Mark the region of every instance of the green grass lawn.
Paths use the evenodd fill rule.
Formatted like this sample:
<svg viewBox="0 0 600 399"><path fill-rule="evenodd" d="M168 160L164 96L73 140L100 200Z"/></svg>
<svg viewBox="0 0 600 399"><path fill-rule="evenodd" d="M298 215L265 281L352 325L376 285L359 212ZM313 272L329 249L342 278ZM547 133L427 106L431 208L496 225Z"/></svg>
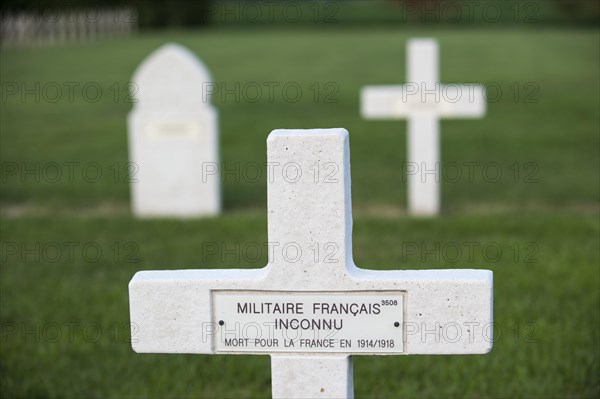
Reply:
<svg viewBox="0 0 600 399"><path fill-rule="evenodd" d="M350 133L354 219L354 257L358 266L377 269L488 268L494 271L496 339L492 353L482 356L355 357L355 389L357 397L596 397L600 395L599 156L599 38L597 30L374 30L210 31L144 34L130 39L30 49L2 49L1 58L0 154L3 168L0 195L2 209L0 285L1 323L0 391L3 397L262 397L271 395L268 356L138 355L129 348L127 283L135 272L143 269L261 267L266 263L266 252L256 258L207 256L203 244L213 242L228 248L266 242L266 186L264 176L257 183L228 174L223 185L225 216L192 221L139 221L129 215L129 188L122 173L127 161L126 116L132 105L127 103L126 86L140 60L159 45L172 40L189 47L207 63L219 87L295 83L303 92L297 102L286 101L280 90L255 102L217 95L213 102L220 111L222 161L230 168L266 161L266 136L274 128L346 127ZM404 41L413 36L433 36L440 40L442 82L487 83L490 100L485 119L442 122L442 158L445 165L473 163L474 177L442 182L444 214L436 219L413 219L404 215L406 188L402 173L406 159L406 123L399 121L364 121L359 116L358 89L365 84L404 83ZM75 165L73 180L65 176L53 182L43 176L51 163ZM103 175L91 183L82 178L82 166L96 164ZM41 174L9 174L7 168L34 168L38 163ZM496 181L483 171L491 165L503 173ZM40 95L22 94L21 83L32 89L38 82ZM53 103L55 86L62 86L63 96ZM103 95L93 103L93 87L100 87ZM69 82L76 82L72 101L67 96ZM469 243L478 244L472 255L468 253ZM460 247L460 256L447 251Z"/></svg>

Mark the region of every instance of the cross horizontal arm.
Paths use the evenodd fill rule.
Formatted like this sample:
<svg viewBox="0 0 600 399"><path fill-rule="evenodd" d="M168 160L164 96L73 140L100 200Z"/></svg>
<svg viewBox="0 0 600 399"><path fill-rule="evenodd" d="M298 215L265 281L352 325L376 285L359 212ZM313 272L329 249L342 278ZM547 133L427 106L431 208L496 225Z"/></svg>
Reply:
<svg viewBox="0 0 600 399"><path fill-rule="evenodd" d="M424 115L430 115L442 118L478 118L483 116L486 110L485 93L483 86L477 85L445 85L425 86L419 83L409 83L405 85L364 86L361 90L361 115L367 119L408 119L413 116Z"/></svg>
<svg viewBox="0 0 600 399"><path fill-rule="evenodd" d="M205 270L149 271L136 273L129 286L132 330L132 344L135 351L143 353L215 353L214 338L222 329L213 318L213 292L225 290L240 291L240 298L248 290L294 293L300 291L318 290L326 299L327 293L365 291L374 292L399 292L404 297L403 322L405 346L402 354L448 354L487 353L491 348L493 337L492 312L492 272L485 270L374 271L351 267L349 276L338 280L300 287L292 281L281 281L275 278L276 274L269 274L269 268L253 270Z"/></svg>

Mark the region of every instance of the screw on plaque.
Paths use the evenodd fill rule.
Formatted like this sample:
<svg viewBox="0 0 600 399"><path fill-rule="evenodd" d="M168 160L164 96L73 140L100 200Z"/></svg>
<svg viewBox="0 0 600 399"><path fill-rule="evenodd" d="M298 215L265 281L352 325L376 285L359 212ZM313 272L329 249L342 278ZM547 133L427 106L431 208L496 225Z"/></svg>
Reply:
<svg viewBox="0 0 600 399"><path fill-rule="evenodd" d="M217 323L222 326L223 324L224 326L224 321L222 320L221 320Z"/></svg>
<svg viewBox="0 0 600 399"><path fill-rule="evenodd" d="M400 323L396 321L395 323L394 321L394 326L397 327L399 327Z"/></svg>

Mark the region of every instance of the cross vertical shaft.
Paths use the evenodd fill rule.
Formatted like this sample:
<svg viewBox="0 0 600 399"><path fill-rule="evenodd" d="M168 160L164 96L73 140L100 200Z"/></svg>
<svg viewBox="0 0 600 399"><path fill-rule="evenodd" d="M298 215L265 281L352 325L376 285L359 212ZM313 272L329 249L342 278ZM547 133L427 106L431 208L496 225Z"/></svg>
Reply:
<svg viewBox="0 0 600 399"><path fill-rule="evenodd" d="M439 120L437 115L431 114L412 115L408 121L408 162L417 173L409 174L408 179L408 206L412 214L421 215L434 215L439 213L440 200L439 177ZM435 92L439 81L439 55L437 43L430 39L414 39L409 42L407 49L407 67L409 84L417 85L421 103L424 102L427 95L436 96Z"/></svg>
<svg viewBox="0 0 600 399"><path fill-rule="evenodd" d="M329 356L325 355L293 356L285 356L271 355L272 381L272 398L279 398L354 398L352 356L336 355Z"/></svg>
<svg viewBox="0 0 600 399"><path fill-rule="evenodd" d="M322 289L333 273L342 276L351 262L352 217L351 210L349 144L348 133L341 129L316 129L309 131L304 130L292 131L288 130L274 131L268 138L268 161L270 173L268 187L269 242L281 250L273 251L275 259L270 259L271 273L281 274L281 279L289 283L291 289ZM318 397L327 398L353 397L353 373L351 357L346 355L272 355L272 394L274 398ZM297 262L285 262L295 257L299 250L304 254Z"/></svg>
<svg viewBox="0 0 600 399"><path fill-rule="evenodd" d="M343 129L315 129L311 130L276 130L269 136L267 144L268 148L269 181L268 186L268 235L273 257L269 260L273 273L285 273L285 280L294 280L294 286L321 288L321 273L344 273L347 266L352 263L351 250L352 221L351 208L349 147L348 133Z"/></svg>

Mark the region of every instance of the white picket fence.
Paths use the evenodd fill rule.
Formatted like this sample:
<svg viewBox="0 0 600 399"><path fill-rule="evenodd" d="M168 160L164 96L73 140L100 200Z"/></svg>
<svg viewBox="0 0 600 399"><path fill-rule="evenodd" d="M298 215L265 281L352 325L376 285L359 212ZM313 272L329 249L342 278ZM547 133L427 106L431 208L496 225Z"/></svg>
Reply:
<svg viewBox="0 0 600 399"><path fill-rule="evenodd" d="M13 12L7 11L2 13L0 21L0 41L3 46L26 46L47 45L75 41L85 41L103 38L124 37L136 32L138 28L138 16L137 9L133 7L121 7L119 8L70 8L51 10L17 11Z"/></svg>

